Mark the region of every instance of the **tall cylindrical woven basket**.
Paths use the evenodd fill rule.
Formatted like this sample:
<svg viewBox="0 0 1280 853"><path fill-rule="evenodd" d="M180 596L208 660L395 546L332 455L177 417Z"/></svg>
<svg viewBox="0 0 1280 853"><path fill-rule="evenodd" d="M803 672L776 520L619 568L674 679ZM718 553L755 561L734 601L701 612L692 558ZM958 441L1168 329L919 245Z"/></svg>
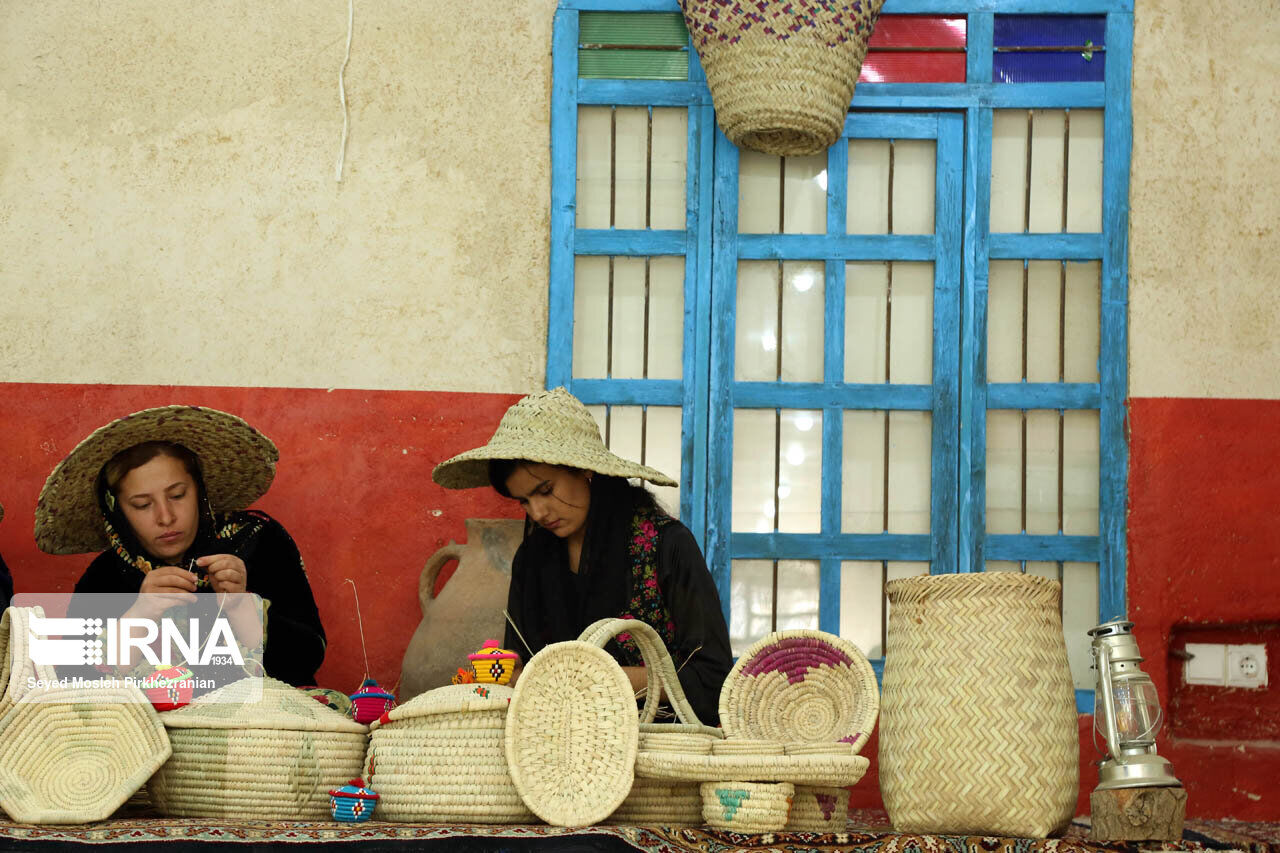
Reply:
<svg viewBox="0 0 1280 853"><path fill-rule="evenodd" d="M726 136L737 145L776 155L807 155L822 152L840 136L875 22L884 0L850 0L844 3L821 0L758 0L748 3L725 3L720 0L680 0L684 17L707 77L717 119Z"/></svg>
<svg viewBox="0 0 1280 853"><path fill-rule="evenodd" d="M894 829L902 832L1031 837L1045 837L1064 828L1073 815L1078 792L1078 742L1076 710L1059 608L1061 589L1057 581L1019 573L995 572L915 577L891 582L886 586L890 607L881 702L879 768L883 798Z"/></svg>

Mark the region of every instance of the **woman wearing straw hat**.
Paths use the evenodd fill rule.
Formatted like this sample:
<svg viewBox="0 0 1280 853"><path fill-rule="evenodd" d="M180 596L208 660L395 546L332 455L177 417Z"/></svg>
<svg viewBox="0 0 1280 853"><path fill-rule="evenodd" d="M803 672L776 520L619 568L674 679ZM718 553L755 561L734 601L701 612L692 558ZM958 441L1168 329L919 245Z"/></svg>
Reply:
<svg viewBox="0 0 1280 853"><path fill-rule="evenodd" d="M597 425L584 405L562 388L528 395L509 409L488 444L452 458L433 469L433 480L446 488L492 487L502 495L518 501L527 514L526 535L513 560L505 648L522 651L526 660L550 643L575 639L591 622L612 617L641 619L659 632L678 667L681 686L702 723L716 724L719 691L733 661L717 590L691 531L657 506L651 493L627 479L640 479L659 485L676 485L675 481L654 469L622 459L605 449ZM624 668L637 691L647 683L638 647L625 635L607 648Z"/></svg>
<svg viewBox="0 0 1280 853"><path fill-rule="evenodd" d="M190 406L169 406L144 410L113 421L84 439L51 473L39 495L34 532L39 548L54 555L101 551L76 584L75 593L168 593L174 598L137 598L130 615L158 616L151 610L185 600L198 591L257 594L264 600L266 636L263 665L268 675L295 685L311 684L325 654L325 634L297 546L281 524L263 512L244 509L268 491L279 454L273 443L239 417L212 409Z"/></svg>
<svg viewBox="0 0 1280 853"><path fill-rule="evenodd" d="M2 556L0 556L0 610L8 606L13 595L14 589L12 577L9 569L5 563ZM0 504L0 520L3 520L4 514L4 508Z"/></svg>

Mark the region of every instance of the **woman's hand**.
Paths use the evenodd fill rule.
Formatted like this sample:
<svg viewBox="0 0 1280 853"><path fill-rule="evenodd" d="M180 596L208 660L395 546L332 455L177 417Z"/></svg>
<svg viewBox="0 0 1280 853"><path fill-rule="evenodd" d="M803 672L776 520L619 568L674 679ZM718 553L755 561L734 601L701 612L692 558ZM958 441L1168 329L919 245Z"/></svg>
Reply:
<svg viewBox="0 0 1280 853"><path fill-rule="evenodd" d="M140 596L124 615L130 617L156 619L173 606L195 602L196 580L192 573L175 566L161 566L146 574L139 589Z"/></svg>
<svg viewBox="0 0 1280 853"><path fill-rule="evenodd" d="M246 591L247 579L247 569L244 563L239 557L229 554L215 554L198 558L195 563L206 570L212 592L220 593L242 593Z"/></svg>

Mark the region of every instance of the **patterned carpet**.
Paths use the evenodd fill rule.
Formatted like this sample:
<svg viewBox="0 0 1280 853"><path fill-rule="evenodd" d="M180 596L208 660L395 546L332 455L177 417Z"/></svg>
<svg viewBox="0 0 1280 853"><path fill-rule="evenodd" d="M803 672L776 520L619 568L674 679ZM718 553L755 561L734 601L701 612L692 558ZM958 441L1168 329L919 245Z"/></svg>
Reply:
<svg viewBox="0 0 1280 853"><path fill-rule="evenodd" d="M153 853L174 850L205 850L221 847L245 850L341 847L349 851L405 851L421 849L471 851L647 851L651 853L716 853L782 851L789 853L1111 853L1136 853L1141 850L1239 850L1251 853L1280 853L1280 825L1226 821L1188 821L1182 843L1166 847L1160 843L1099 844L1088 841L1088 819L1077 819L1062 838L1048 839L908 835L892 833L884 812L856 812L845 833L820 835L806 833L746 835L700 829L672 829L656 827L598 826L570 831L541 825L519 826L444 825L373 822L354 824L130 817L82 826L30 826L0 821L0 848L35 851L81 846L136 844Z"/></svg>

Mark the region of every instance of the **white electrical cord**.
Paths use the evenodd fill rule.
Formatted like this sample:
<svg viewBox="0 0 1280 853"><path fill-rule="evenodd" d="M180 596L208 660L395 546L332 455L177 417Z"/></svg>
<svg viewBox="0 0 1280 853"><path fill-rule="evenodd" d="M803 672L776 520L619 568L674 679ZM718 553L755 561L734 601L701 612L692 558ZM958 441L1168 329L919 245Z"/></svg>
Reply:
<svg viewBox="0 0 1280 853"><path fill-rule="evenodd" d="M349 61L353 28L354 6L354 0L348 0L348 30L345 55L338 76L340 98L343 114L343 125L339 156L337 161L335 173L335 181L341 182L349 127L347 102L345 97L344 76L345 69Z"/></svg>

